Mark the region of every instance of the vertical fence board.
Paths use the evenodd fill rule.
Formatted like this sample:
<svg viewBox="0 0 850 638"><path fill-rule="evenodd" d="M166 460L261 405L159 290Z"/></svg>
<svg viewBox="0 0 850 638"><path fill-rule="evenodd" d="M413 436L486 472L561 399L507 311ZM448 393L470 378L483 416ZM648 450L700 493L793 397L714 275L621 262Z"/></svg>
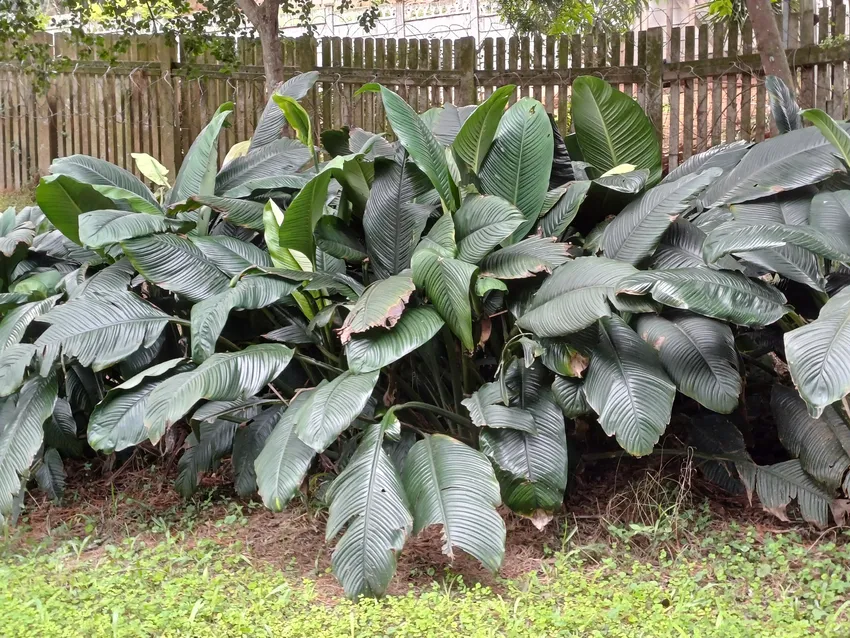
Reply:
<svg viewBox="0 0 850 638"><path fill-rule="evenodd" d="M676 82L671 82L669 98L670 112L668 143L668 169L672 170L678 166L679 162L679 135L681 122L680 103L680 82L677 78ZM679 62L681 51L681 32L679 28L675 28L671 30L670 57L671 62Z"/></svg>
<svg viewBox="0 0 850 638"><path fill-rule="evenodd" d="M741 139L749 141L752 137L751 123L752 100L752 75L748 72L741 73L741 118L740 131ZM744 25L741 36L742 44L742 52L745 56L752 53L753 46L753 34L751 22L747 21Z"/></svg>
<svg viewBox="0 0 850 638"><path fill-rule="evenodd" d="M708 138L708 78L704 76L698 78L697 115L697 153L706 151ZM708 59L708 26L704 24L699 27L698 56L700 60Z"/></svg>
<svg viewBox="0 0 850 638"><path fill-rule="evenodd" d="M684 80L684 84L682 126L682 159L687 160L693 153L694 131L694 80L689 78ZM695 28L692 26L687 26L685 30L685 52L684 57L686 61L691 61L695 59Z"/></svg>

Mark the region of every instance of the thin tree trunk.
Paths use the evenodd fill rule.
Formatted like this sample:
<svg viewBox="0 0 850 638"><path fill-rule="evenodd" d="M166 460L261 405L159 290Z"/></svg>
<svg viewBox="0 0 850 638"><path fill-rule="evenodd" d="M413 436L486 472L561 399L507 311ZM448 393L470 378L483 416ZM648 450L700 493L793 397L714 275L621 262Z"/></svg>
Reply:
<svg viewBox="0 0 850 638"><path fill-rule="evenodd" d="M765 74L778 76L792 91L796 89L796 83L785 53L781 37L771 5L770 0L745 0L757 42L757 47Z"/></svg>
<svg viewBox="0 0 850 638"><path fill-rule="evenodd" d="M264 0L260 5L253 0L236 0L238 5L258 34L261 45L266 84L266 91L269 96L276 86L285 79L283 56L282 56L278 14L281 2L277 0Z"/></svg>

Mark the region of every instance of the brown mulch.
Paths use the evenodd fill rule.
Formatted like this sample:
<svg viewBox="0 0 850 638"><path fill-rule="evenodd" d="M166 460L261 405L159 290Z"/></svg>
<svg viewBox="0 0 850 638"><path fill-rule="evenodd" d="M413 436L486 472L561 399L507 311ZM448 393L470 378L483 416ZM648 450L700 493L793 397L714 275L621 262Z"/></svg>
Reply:
<svg viewBox="0 0 850 638"><path fill-rule="evenodd" d="M158 542L165 527L174 533L185 531L185 543L191 547L201 539L210 539L224 547L240 541L246 554L297 578L307 577L316 580L316 592L329 600L342 590L329 572L331 551L324 539L326 512L308 504L308 499L295 500L284 513L271 513L258 502L239 499L233 491L229 465L223 464L217 473L203 478L197 494L187 503L173 490L174 470L156 473L134 459L110 475L97 462L68 468L70 476L62 504L53 504L37 491L30 493L15 542L23 545L41 543L47 536L57 540L92 537L91 550L132 535ZM805 536L818 537L816 532L781 522L748 503L746 496L729 495L707 482L680 460L647 459L598 462L583 468L573 477L563 512L540 531L530 521L503 510L507 530L506 555L498 577L488 573L476 560L458 551L453 560L442 553L441 529L433 527L408 541L398 563L398 570L389 591L396 594L428 587L450 574L461 576L466 584L477 583L500 590L501 579L515 579L540 570L570 539L572 547L611 542L607 526L641 522L660 508L659 499L681 499L682 509L707 502L715 525L719 526L731 518L765 532L801 531ZM670 500L664 507L675 507L678 501Z"/></svg>

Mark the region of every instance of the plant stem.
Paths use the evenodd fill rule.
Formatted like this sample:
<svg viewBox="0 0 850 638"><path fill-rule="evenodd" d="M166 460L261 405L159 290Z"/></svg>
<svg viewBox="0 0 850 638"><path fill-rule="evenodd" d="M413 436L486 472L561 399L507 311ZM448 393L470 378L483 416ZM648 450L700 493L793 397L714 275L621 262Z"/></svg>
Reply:
<svg viewBox="0 0 850 638"><path fill-rule="evenodd" d="M457 352L452 337L451 331L445 326L441 331L446 351L450 372L452 385L454 406L455 411L459 413L462 397L462 384L461 371L457 365L456 356Z"/></svg>
<svg viewBox="0 0 850 638"><path fill-rule="evenodd" d="M395 410L410 409L414 409L427 410L451 420L468 428L475 428L474 424L468 419L456 413L438 407L430 404L415 401L403 403L399 405L393 406Z"/></svg>
<svg viewBox="0 0 850 638"><path fill-rule="evenodd" d="M304 354L296 353L294 356L297 360L314 366L323 369L339 374L343 373L344 370L326 363L317 360Z"/></svg>

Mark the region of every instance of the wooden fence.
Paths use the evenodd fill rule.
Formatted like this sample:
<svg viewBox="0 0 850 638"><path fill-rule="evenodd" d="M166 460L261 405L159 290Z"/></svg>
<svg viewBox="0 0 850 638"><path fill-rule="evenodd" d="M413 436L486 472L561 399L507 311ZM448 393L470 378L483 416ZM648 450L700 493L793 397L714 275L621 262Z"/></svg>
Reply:
<svg viewBox="0 0 850 638"><path fill-rule="evenodd" d="M472 40L326 38L318 42L307 37L282 42L282 54L289 74L318 69L319 81L303 102L322 130L347 125L383 132L387 127L379 96L354 93L365 82L379 82L394 88L419 111L446 103L469 104L488 96L497 85L518 84L517 96L537 97L556 118L563 132L569 131L570 84L580 75L595 74L636 98L646 110L663 142L665 161L671 169L695 153L722 142L744 139L758 141L770 134L763 77L751 27L705 26L659 29L617 35L593 34L580 36ZM211 59L189 60L157 37L141 39L116 63L77 60L76 51L59 35L52 40L56 52L72 59L70 69L54 78L46 95L35 94L29 77L11 65L0 69L0 189L24 189L49 167L52 158L78 153L94 155L135 171L131 152L148 152L174 171L195 137L220 103L232 99L238 106L231 126L223 133L219 149L222 159L232 144L250 137L265 100L259 42L239 40L240 66L228 69ZM815 13L812 0L800 0L801 13L791 15L789 58L797 73L800 105L821 107L840 120L848 116L847 62L850 58L846 5L836 3Z"/></svg>

